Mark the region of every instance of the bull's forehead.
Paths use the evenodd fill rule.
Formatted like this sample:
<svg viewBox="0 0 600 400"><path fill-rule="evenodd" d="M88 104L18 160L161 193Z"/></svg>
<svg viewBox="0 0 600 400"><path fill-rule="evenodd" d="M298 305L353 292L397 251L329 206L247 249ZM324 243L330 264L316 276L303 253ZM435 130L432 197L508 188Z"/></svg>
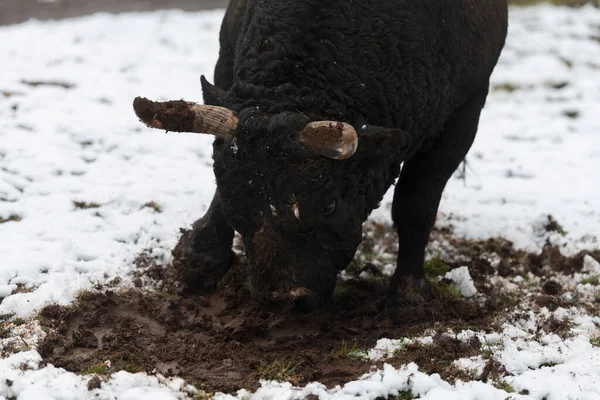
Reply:
<svg viewBox="0 0 600 400"><path fill-rule="evenodd" d="M250 177L258 184L268 187L275 187L281 191L292 192L301 188L322 186L327 184L332 173L332 160L310 154L305 151L300 151L297 146L286 146L276 142L264 141L260 143L243 143L239 144L233 141L231 145L231 152L226 163L229 169L237 175L244 175Z"/></svg>
<svg viewBox="0 0 600 400"><path fill-rule="evenodd" d="M336 185L333 171L335 161L303 152L298 152L273 144L266 140L254 141L237 140L227 144L215 154L215 171L220 192L224 195L230 213L241 219L250 214L254 215L258 213L267 214L274 218L300 220L305 220L312 209L321 209L320 204Z"/></svg>
<svg viewBox="0 0 600 400"><path fill-rule="evenodd" d="M290 165L282 168L274 166L267 171L255 175L255 180L248 182L260 193L264 193L273 205L286 205L310 203L323 196L331 185L332 179L328 176L324 175L318 171L313 173L301 170L302 165Z"/></svg>
<svg viewBox="0 0 600 400"><path fill-rule="evenodd" d="M311 223L313 211L321 209L321 203L334 192L334 181L329 174L301 163L283 165L272 165L264 169L259 168L251 172L244 183L248 188L248 201L253 203L257 211L267 214L268 218L294 223L302 221L302 225Z"/></svg>

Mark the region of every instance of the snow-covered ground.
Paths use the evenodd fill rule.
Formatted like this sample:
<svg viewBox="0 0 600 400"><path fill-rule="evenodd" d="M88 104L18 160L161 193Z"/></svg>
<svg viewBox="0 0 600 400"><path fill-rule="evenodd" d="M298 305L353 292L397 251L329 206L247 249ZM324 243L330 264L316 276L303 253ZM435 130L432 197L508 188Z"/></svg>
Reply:
<svg viewBox="0 0 600 400"><path fill-rule="evenodd" d="M144 128L133 114L131 101L139 95L161 100L176 99L201 100L199 74L212 75L218 52L218 33L223 11L192 13L173 11L116 15L103 14L63 21L29 22L0 29L0 219L21 219L0 224L0 311L27 318L48 303L69 304L76 292L119 276L127 286L136 254L147 248L161 261L168 262L180 228L190 224L208 207L215 186L211 166L211 138L198 135L166 134ZM528 9L512 9L508 42L492 80L493 89L482 117L479 136L469 156L466 181L457 176L449 183L441 206L440 223L451 223L457 233L472 237L502 236L534 251L546 240L538 225L551 213L567 234L551 237L568 251L600 247L600 11L593 8L567 9L542 6ZM521 399L600 399L600 349L589 344L600 321L593 315L577 315L577 336L566 341L530 337L525 326L507 326L498 336L497 357L513 376L514 389L529 387L530 395L510 395ZM50 366L39 368L40 358L34 346L42 332L31 321L24 351L0 360L0 399L80 399L84 398L155 399L183 398L190 389L180 380L120 372L93 392L87 390L88 379ZM435 376L422 375L412 363L399 371L389 367L329 392L316 383L303 388L292 388L290 384L267 384L255 394L256 398L300 398L312 392L322 398L374 398L408 389L426 399L506 399L509 394L481 381L451 385ZM540 367L549 352L565 362L555 367ZM391 191L374 217L388 219ZM23 81L59 82L66 85L29 85ZM151 201L160 206L160 212L144 205ZM74 202L85 202L94 208L76 207Z"/></svg>

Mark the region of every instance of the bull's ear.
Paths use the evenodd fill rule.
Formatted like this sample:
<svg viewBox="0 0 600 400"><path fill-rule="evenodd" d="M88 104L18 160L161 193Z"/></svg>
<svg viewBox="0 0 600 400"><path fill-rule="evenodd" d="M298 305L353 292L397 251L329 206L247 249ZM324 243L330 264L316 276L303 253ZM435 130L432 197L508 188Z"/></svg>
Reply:
<svg viewBox="0 0 600 400"><path fill-rule="evenodd" d="M387 128L383 127L364 125L358 131L360 155L370 157L384 157L393 153L406 160L412 156L417 144L412 136L400 129Z"/></svg>
<svg viewBox="0 0 600 400"><path fill-rule="evenodd" d="M225 91L210 83L206 79L204 75L201 75L200 79L203 93L204 104L208 105L219 106L223 106L226 93Z"/></svg>

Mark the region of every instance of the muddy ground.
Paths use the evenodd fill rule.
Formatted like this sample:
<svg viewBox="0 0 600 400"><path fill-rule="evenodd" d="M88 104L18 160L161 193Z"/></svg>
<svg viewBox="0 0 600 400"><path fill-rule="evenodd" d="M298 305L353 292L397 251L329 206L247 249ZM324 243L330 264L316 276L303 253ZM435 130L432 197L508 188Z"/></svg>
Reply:
<svg viewBox="0 0 600 400"><path fill-rule="evenodd" d="M534 307L567 307L571 305L560 296L562 288L553 277L557 274L571 274L581 269L584 252L569 258L563 256L557 248L549 245L538 255L515 250L510 242L502 240L468 241L455 238L449 230L435 231L432 241L436 255L425 266L435 289L434 299L426 304L410 305L386 312L386 287L388 279L383 266L395 257L395 234L389 226L369 224L365 230L364 241L356 258L339 281L331 303L314 313L268 312L252 305L245 283L245 265L243 254L238 254L235 265L216 291L202 295L186 293L178 279L177 260L166 266L156 265L149 253L140 254L137 261L136 288L119 289L103 286L96 291L82 293L72 307L50 306L41 311L40 318L48 333L39 350L47 363L81 374L95 373L101 379L118 370L176 375L207 392L234 392L241 388L256 390L260 379L285 380L300 385L316 380L330 387L355 379L383 363L366 360L365 351L373 347L378 339L433 336L433 344L412 344L393 354L386 362L398 366L415 361L424 372L438 373L448 381L471 378L450 364L456 359L486 353L478 340L463 342L440 334L445 332L469 329L488 332L498 330L516 305L523 302L525 293L509 292L491 282L492 277L533 276L540 278L536 296L527 300ZM441 277L448 269L468 265L479 295L470 299L461 298L453 287ZM479 380L500 379L507 373L491 358ZM566 335L569 329L560 321L548 320L538 329ZM591 255L600 260L600 251ZM495 266L489 261L501 258Z"/></svg>

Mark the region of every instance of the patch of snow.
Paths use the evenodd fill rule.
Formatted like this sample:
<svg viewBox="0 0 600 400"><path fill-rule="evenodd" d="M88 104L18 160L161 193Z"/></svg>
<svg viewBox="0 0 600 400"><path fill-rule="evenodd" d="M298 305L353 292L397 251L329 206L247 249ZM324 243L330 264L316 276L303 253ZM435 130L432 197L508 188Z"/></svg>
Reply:
<svg viewBox="0 0 600 400"><path fill-rule="evenodd" d="M566 253L600 247L600 200L600 140L600 122L596 110L600 108L600 81L597 77L600 70L600 49L597 42L588 38L597 37L600 13L590 5L577 10L542 5L534 7L511 9L508 36L504 50L491 78L491 90L481 117L478 134L467 158L466 178L462 180L460 171L449 181L444 192L437 223L441 225L451 225L457 234L471 238L502 237L511 241L518 247L533 251L540 251L547 239L561 246ZM563 235L553 232L540 236L535 227L551 214L567 232ZM382 200L383 207L373 212L373 218L389 220L394 188ZM514 93L502 87L507 84L515 86Z"/></svg>
<svg viewBox="0 0 600 400"><path fill-rule="evenodd" d="M484 359L481 355L473 357L457 359L452 363L457 367L465 371L472 372L477 376L480 376L483 372L486 365L488 361Z"/></svg>
<svg viewBox="0 0 600 400"><path fill-rule="evenodd" d="M596 261L594 258L589 255L585 255L583 261L583 266L582 271L589 274L596 275L600 275L600 262Z"/></svg>
<svg viewBox="0 0 600 400"><path fill-rule="evenodd" d="M0 97L0 218L15 214L22 217L21 221L0 224L0 285L5 298L0 306L0 313L15 312L18 316L27 317L49 303L68 304L77 292L119 276L125 284L130 284L136 256L144 249L151 249L158 263L170 262L170 249L177 243L179 227L187 227L204 213L211 200L215 188L211 154L212 138L208 135L167 134L145 128L132 111L132 101L138 94L160 100L185 98L193 101L202 96L198 76L213 71L218 53L218 31L223 15L223 10L198 13L171 11L119 15L101 14L61 21L32 21L0 28L0 57L4 60L0 82L0 90L23 93L8 98ZM21 83L22 79L69 82L76 86L72 89L50 86L31 87ZM17 284L33 289L27 293L4 293ZM96 203L97 207L86 209L76 208L74 201ZM161 204L162 211L158 213L142 205L151 201Z"/></svg>
<svg viewBox="0 0 600 400"><path fill-rule="evenodd" d="M0 298L4 298L9 296L10 295L17 289L17 285L15 284L9 284L7 285L0 285Z"/></svg>
<svg viewBox="0 0 600 400"><path fill-rule="evenodd" d="M322 385L317 383L312 383L303 388L297 388L288 383L271 382L263 381L259 390L250 399L302 399L311 394L316 396L320 399L337 400L367 399L386 398L390 396L397 396L401 393L410 391L413 395L426 400L451 399L462 400L467 399L506 400L508 393L493 386L482 382L460 382L454 386L444 381L436 374L429 376L419 371L416 364L412 363L397 369L388 364L384 364L382 369L365 375L359 380L349 382L344 385L328 390ZM249 394L245 391L234 396L220 394L214 398L220 400L242 399Z"/></svg>
<svg viewBox="0 0 600 400"><path fill-rule="evenodd" d="M375 361L388 358L392 355L394 351L401 348L410 342L410 340L406 338L400 339L391 339L383 338L378 340L374 348L370 349L367 353L367 356L370 360Z"/></svg>
<svg viewBox="0 0 600 400"><path fill-rule="evenodd" d="M189 393L193 392L189 385L185 385L180 378L168 379L161 376L150 376L142 373L134 374L123 371L112 374L107 382L103 382L100 388L90 391L87 386L90 376L80 376L50 365L40 369L41 358L34 350L15 354L5 359L0 360L0 374L3 378L0 382L0 396L7 398L17 397L21 399L51 399L72 400L89 398L106 399L114 398L134 400L147 399L171 400L189 398Z"/></svg>
<svg viewBox="0 0 600 400"><path fill-rule="evenodd" d="M456 288L462 296L467 298L474 296L477 292L475 287L474 282L469 272L468 267L464 266L462 267L456 268L449 271L445 274L445 278L450 280L454 283Z"/></svg>
<svg viewBox="0 0 600 400"><path fill-rule="evenodd" d="M423 336L423 337L411 339L407 338L397 339L389 339L385 338L379 339L374 347L367 351L367 358L373 361L377 361L389 358L389 357L393 356L394 351L402 349L405 346L412 343L419 343L423 345L433 344L433 336Z"/></svg>

